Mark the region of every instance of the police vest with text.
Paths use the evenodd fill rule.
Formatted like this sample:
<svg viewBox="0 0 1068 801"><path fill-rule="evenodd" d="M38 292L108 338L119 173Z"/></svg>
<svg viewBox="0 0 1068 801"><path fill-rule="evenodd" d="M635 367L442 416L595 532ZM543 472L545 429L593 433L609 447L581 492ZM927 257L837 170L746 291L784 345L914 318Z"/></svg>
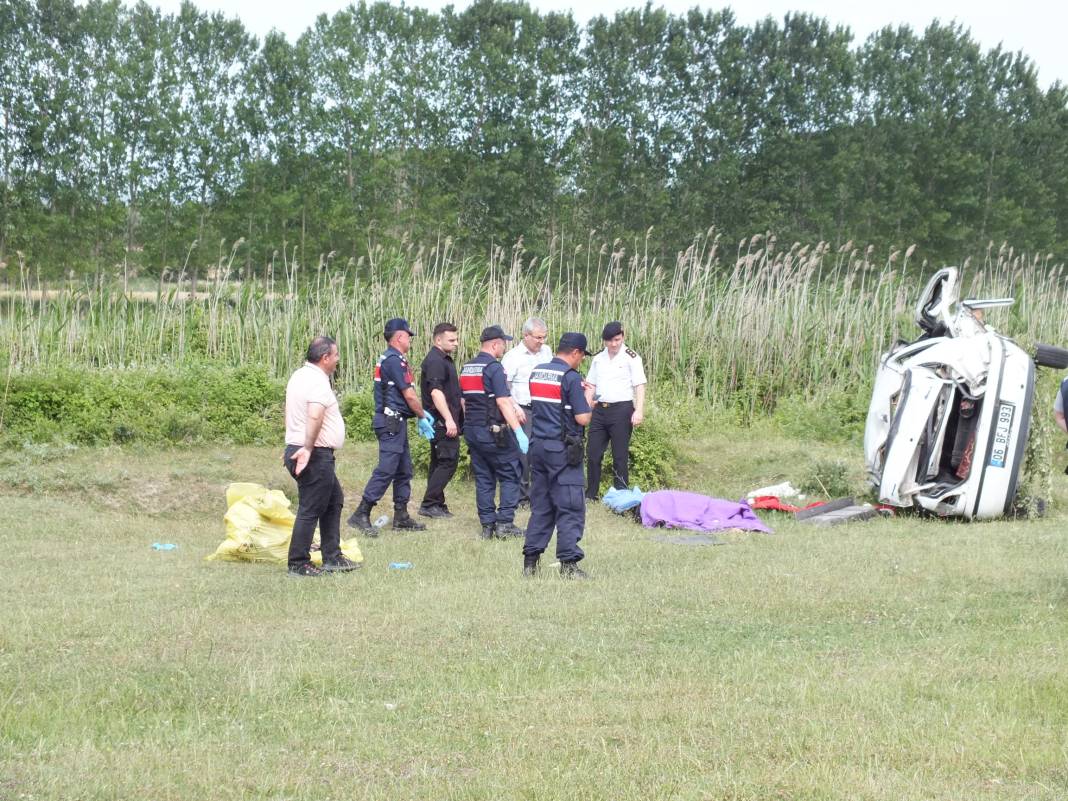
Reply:
<svg viewBox="0 0 1068 801"><path fill-rule="evenodd" d="M563 388L565 377L570 373L579 374L568 366L553 362L536 368L532 371L529 384L534 417L531 438L538 440L558 440L564 443L568 465L575 466L581 464L583 455L583 439L584 429L575 422L572 406L564 398Z"/></svg>
<svg viewBox="0 0 1068 801"><path fill-rule="evenodd" d="M487 432L498 447L507 447L507 428L497 403L497 397L486 378L485 371L498 362L491 356L483 352L462 366L459 377L459 381L464 400L465 410L465 430L477 434L479 430Z"/></svg>

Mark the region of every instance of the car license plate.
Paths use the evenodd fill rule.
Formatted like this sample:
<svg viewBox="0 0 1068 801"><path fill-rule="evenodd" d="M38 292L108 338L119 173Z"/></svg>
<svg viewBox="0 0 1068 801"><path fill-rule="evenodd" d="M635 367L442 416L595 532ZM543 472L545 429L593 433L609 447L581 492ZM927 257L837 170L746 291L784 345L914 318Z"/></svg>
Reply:
<svg viewBox="0 0 1068 801"><path fill-rule="evenodd" d="M993 467L1004 467L1008 456L1008 452L1011 440L1011 432L1015 410L1015 404L1003 402L999 406L995 423L994 437L989 464Z"/></svg>

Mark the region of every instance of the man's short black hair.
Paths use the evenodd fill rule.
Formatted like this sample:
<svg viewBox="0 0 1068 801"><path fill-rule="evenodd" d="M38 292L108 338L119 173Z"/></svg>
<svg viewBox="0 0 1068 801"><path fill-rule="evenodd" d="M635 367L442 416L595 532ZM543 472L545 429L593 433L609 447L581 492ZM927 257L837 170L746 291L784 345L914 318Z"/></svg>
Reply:
<svg viewBox="0 0 1068 801"><path fill-rule="evenodd" d="M459 329L454 324L447 322L440 322L433 329L432 336L436 338L438 336L444 333L455 332Z"/></svg>
<svg viewBox="0 0 1068 801"><path fill-rule="evenodd" d="M321 335L314 338L309 345L306 356L306 360L311 363L317 364L325 357L329 355L336 342L333 338L325 335Z"/></svg>

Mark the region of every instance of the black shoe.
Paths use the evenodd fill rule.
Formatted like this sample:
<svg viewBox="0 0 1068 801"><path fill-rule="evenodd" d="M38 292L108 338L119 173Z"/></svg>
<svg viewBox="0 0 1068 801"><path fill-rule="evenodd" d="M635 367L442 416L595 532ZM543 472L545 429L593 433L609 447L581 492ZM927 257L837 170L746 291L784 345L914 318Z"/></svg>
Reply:
<svg viewBox="0 0 1068 801"><path fill-rule="evenodd" d="M497 524L496 530L497 536L501 538L507 538L511 537L516 538L521 538L525 537L525 531L517 526L512 522L505 523Z"/></svg>
<svg viewBox="0 0 1068 801"><path fill-rule="evenodd" d="M377 531L372 524L369 515L374 505L362 499L360 504L347 521L348 526L358 529L371 537L378 537Z"/></svg>
<svg viewBox="0 0 1068 801"><path fill-rule="evenodd" d="M497 537L496 526L495 524L483 524L481 529L480 538L483 539L493 539Z"/></svg>
<svg viewBox="0 0 1068 801"><path fill-rule="evenodd" d="M331 573L336 572L348 572L356 570L362 567L362 564L353 561L342 555L339 559L324 562L322 569L323 572Z"/></svg>
<svg viewBox="0 0 1068 801"><path fill-rule="evenodd" d="M443 505L437 508L442 512L441 516L447 518L451 518L454 516L447 506L448 505Z"/></svg>
<svg viewBox="0 0 1068 801"><path fill-rule="evenodd" d="M560 571L561 577L568 579L588 579L589 575L585 571L578 567L577 562L561 562L560 567Z"/></svg>
<svg viewBox="0 0 1068 801"><path fill-rule="evenodd" d="M288 576L295 578L302 578L321 577L325 575L324 571L310 562L306 562L294 567L288 568Z"/></svg>
<svg viewBox="0 0 1068 801"><path fill-rule="evenodd" d="M426 526L414 520L409 514L406 506L396 506L392 527L395 530L420 531L426 530Z"/></svg>
<svg viewBox="0 0 1068 801"><path fill-rule="evenodd" d="M532 577L538 574L540 555L524 555L523 577Z"/></svg>
<svg viewBox="0 0 1068 801"><path fill-rule="evenodd" d="M453 516L447 510L440 506L421 507L416 512L421 516L431 518L445 518Z"/></svg>

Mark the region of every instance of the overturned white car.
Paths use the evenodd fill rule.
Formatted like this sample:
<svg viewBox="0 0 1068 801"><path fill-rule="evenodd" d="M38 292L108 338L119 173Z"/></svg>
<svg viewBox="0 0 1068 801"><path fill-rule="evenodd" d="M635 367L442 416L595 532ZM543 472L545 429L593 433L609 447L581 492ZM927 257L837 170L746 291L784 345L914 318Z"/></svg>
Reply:
<svg viewBox="0 0 1068 801"><path fill-rule="evenodd" d="M958 301L958 274L955 268L944 268L929 281L916 308L916 321L923 333L915 342L897 344L881 358L868 414L864 442L867 467L881 503L904 508L913 507L942 516L991 518L1012 514L1029 431L1035 379L1035 365L1068 368L1068 350L1040 344L1034 357L984 323L982 309L1013 304L1012 299Z"/></svg>

